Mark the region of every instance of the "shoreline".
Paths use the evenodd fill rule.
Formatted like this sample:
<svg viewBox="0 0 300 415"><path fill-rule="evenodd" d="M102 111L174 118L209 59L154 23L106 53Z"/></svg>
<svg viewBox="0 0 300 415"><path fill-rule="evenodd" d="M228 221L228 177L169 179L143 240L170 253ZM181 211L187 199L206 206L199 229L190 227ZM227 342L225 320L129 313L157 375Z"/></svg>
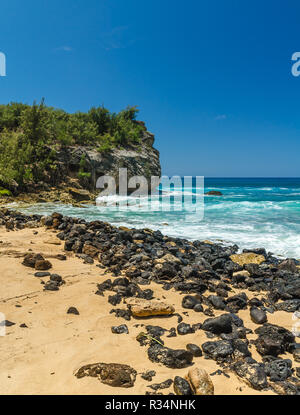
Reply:
<svg viewBox="0 0 300 415"><path fill-rule="evenodd" d="M257 394L290 393L297 390L297 364L296 339L281 339L277 332L259 334L254 331L274 323L290 332L293 326L292 313L282 310L297 304L299 273L296 262L281 261L260 251L237 256L235 248L169 237L147 229L117 228L100 221L89 222L63 217L57 213L42 219L37 215L28 216L3 209L0 212L1 225L0 230L0 255L2 291L5 295L0 300L1 310L14 325L6 327L8 336L0 338L0 349L4 368L1 377L2 393L15 394L47 393L72 394L115 394L174 393L173 384L157 391L149 386L180 376L184 378L191 368L199 367L205 370L213 382L215 394ZM92 377L76 378L75 373L82 367L96 362L129 364L137 373L133 387L110 386ZM268 349L274 361L291 359L292 368L286 362L288 375L284 380L276 380L268 375L270 363L265 352L269 340L278 342L278 350ZM169 363L158 357L162 349L185 350L190 343L200 346L202 356L188 356L188 362L178 359ZM169 304L175 310L161 315L134 316L134 301L142 308L153 300ZM225 315L237 315L243 322L234 317L225 332L214 333L205 320ZM26 256L41 253L45 262L50 261L52 268L43 271L21 264ZM266 313L268 324L258 324L253 321L249 311L254 308ZM258 371L257 363L263 367L260 383L249 376L249 370ZM126 324L130 334L114 334L111 329ZM140 374L148 370L157 371L152 381L146 381ZM79 315L66 313L71 306L79 310ZM33 276L37 272L49 272L50 276L41 277ZM148 334L138 341L137 336L142 332ZM123 319L119 311L111 313L112 309L123 310ZM52 277L57 273L62 279ZM20 327L24 322L27 327Z"/></svg>

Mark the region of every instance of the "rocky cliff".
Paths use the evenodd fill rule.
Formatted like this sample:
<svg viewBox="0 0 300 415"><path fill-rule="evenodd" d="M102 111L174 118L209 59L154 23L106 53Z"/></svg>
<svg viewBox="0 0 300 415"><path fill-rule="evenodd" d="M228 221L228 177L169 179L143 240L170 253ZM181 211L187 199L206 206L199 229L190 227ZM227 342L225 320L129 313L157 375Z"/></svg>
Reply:
<svg viewBox="0 0 300 415"><path fill-rule="evenodd" d="M147 131L145 131L142 137L140 145L122 149L116 148L104 153L100 153L92 147L79 146L73 147L68 147L61 150L57 154L57 159L60 165L61 179L66 182L70 181L74 183L74 179L78 177L81 162L84 160L84 169L87 174L79 178L79 182L82 187L86 187L90 190L95 190L97 178L106 175L113 176L118 184L119 168L127 168L128 179L135 175L144 176L150 182L151 176L161 176L161 169L158 150L153 147L154 141L154 135Z"/></svg>
<svg viewBox="0 0 300 415"><path fill-rule="evenodd" d="M99 194L99 190L96 189L96 183L98 178L105 175L114 177L118 191L119 173L119 168L127 168L127 176L128 180L134 176L144 176L151 185L151 176L161 176L161 169L159 155L159 151L153 147L154 141L154 135L148 131L144 131L139 144L125 148L114 148L104 152L99 152L92 146L70 146L62 147L55 155L56 173L55 178L48 182L33 183L27 186L27 192L19 194L17 198L26 202L31 201L43 202L48 201L76 202L91 200L95 200L95 195Z"/></svg>

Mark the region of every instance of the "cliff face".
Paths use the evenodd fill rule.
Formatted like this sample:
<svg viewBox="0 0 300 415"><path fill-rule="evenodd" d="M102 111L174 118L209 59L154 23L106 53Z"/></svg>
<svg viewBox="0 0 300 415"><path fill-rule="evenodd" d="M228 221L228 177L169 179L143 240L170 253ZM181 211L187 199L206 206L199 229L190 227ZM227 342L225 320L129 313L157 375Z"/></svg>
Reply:
<svg viewBox="0 0 300 415"><path fill-rule="evenodd" d="M147 131L143 133L140 145L124 149L113 149L104 153L100 153L92 147L79 146L62 148L57 154L57 162L59 166L59 170L58 181L62 181L66 184L80 185L81 187L92 191L96 191L96 183L98 178L102 176L107 175L114 177L118 188L119 168L127 168L127 174L128 180L134 176L145 176L150 186L151 180L151 176L161 176L161 169L158 150L153 147L154 141L154 135ZM82 167L82 160L84 160L84 174L80 176L79 172Z"/></svg>

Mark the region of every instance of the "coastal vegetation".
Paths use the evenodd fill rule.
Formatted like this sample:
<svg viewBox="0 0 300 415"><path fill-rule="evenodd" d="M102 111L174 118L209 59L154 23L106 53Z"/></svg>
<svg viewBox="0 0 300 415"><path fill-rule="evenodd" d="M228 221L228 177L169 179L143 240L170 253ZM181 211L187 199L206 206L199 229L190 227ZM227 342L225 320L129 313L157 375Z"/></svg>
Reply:
<svg viewBox="0 0 300 415"><path fill-rule="evenodd" d="M12 189L15 183L19 189L25 188L27 183L37 183L41 181L51 183L56 175L58 166L57 155L61 149L72 146L86 146L96 149L99 153L104 154L118 148L139 148L141 141L141 137L146 129L144 123L135 119L139 110L135 107L128 107L118 113L111 112L102 106L92 108L87 112L81 112L69 113L64 110L46 106L43 99L39 104L35 102L31 105L20 103L11 103L7 105L0 105L0 184L3 189ZM89 178L90 174L86 169L85 157L81 157L78 174L79 178Z"/></svg>

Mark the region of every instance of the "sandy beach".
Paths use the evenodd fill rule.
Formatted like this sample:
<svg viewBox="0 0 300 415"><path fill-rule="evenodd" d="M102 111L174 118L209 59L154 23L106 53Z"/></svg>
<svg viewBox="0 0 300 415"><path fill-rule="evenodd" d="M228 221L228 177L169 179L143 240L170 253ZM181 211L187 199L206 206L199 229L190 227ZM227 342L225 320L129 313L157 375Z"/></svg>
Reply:
<svg viewBox="0 0 300 415"><path fill-rule="evenodd" d="M123 319L118 318L108 312L113 308L107 301L107 294L103 297L94 294L98 284L111 276L97 266L97 262L87 265L73 253L64 251L62 243L56 237L57 231L43 228L9 231L0 227L0 273L1 288L0 311L5 314L5 318L15 324L6 328L6 336L0 337L0 349L1 371L0 376L1 394L143 394L151 390L148 385L152 383L159 383L175 376L185 376L188 369L170 369L160 364L153 363L148 359L146 349L136 341L136 336L144 329L139 325L144 324L158 325L168 329L177 325L177 316L132 319L126 323L130 334L113 334L110 327L125 323ZM130 364L138 373L134 387L126 389L104 385L97 378L86 377L78 379L73 375L81 366L97 362ZM24 255L30 252L40 253L53 264L52 272L61 275L66 282L58 292L44 291L41 282L47 278L34 277L35 270L21 265ZM228 378L224 374L211 376L216 394L273 394L272 391L257 391L250 387L232 371L227 371ZM151 283L150 287L154 292L155 299L162 299L175 307L176 312L187 314L183 320L188 323L201 323L207 318L204 314L183 309L181 305L182 295L172 289L166 292L157 283ZM187 343L202 344L207 338L204 331L199 330L195 333L169 338L163 337L166 345L172 348L185 348ZM268 315L268 321L291 330L293 322L290 314L282 311ZM220 368L215 361L202 357L194 357L194 365L206 370L209 375ZM243 319L246 327L254 330L258 326L251 321L248 310L241 310L238 315ZM147 370L156 370L156 375L151 383L142 379L139 374ZM261 362L261 356L256 352L255 347L250 345L253 358ZM72 306L78 309L79 315L67 314L67 309ZM67 254L67 260L62 261L54 257L58 254ZM174 391L172 387L161 391L165 394ZM286 353L283 358L293 359L292 354ZM222 314L222 311L215 311L216 316ZM250 299L254 293L246 292ZM248 335L249 341L256 336ZM19 327L25 322L26 328Z"/></svg>

